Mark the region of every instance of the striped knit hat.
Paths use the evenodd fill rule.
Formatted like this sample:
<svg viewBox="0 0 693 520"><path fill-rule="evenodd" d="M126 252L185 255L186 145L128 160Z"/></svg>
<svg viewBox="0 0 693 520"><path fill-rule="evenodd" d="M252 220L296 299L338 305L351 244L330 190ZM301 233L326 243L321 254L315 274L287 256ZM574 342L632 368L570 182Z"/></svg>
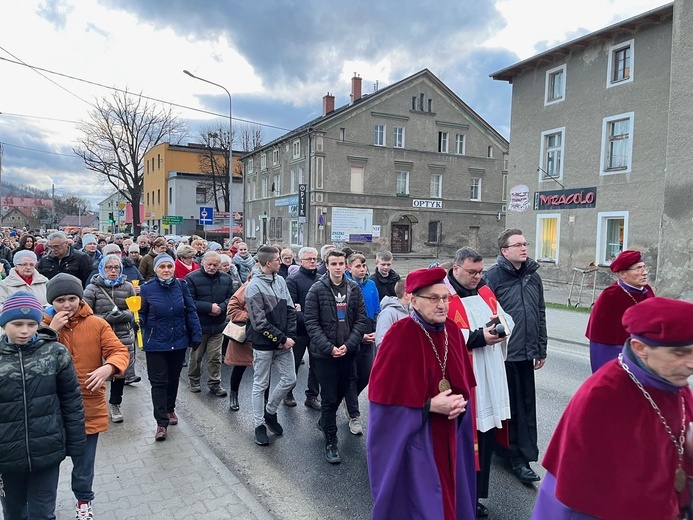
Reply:
<svg viewBox="0 0 693 520"><path fill-rule="evenodd" d="M26 291L18 291L12 295L4 302L2 310L0 314L0 326L4 327L8 322L16 320L33 320L40 324L43 319L43 307L37 298L32 294Z"/></svg>

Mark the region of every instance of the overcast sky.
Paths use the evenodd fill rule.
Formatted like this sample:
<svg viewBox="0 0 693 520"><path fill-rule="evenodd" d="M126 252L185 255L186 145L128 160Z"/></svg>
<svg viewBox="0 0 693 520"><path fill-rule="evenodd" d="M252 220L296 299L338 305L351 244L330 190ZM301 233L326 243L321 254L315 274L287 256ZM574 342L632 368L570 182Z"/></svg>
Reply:
<svg viewBox="0 0 693 520"><path fill-rule="evenodd" d="M225 86L233 94L233 117L263 123L266 142L321 114L323 94L334 93L337 107L349 102L351 76L356 72L363 78L363 93L371 92L376 81L382 88L427 67L502 135L509 139L511 85L489 79L491 73L568 40L665 4L662 0L559 0L550 4L542 0L349 0L266 0L244 1L204 0L24 0L0 4L0 141L3 145L2 179L50 190L53 182L58 193L80 193L94 204L109 195L111 188L100 184L72 151L79 137L76 122L86 119L94 100L110 96L112 92L65 76L128 90L195 109L228 115L228 96L220 89L183 75L183 69ZM202 127L221 118L176 106L175 113L188 122L191 142ZM61 74L40 72L14 61Z"/></svg>

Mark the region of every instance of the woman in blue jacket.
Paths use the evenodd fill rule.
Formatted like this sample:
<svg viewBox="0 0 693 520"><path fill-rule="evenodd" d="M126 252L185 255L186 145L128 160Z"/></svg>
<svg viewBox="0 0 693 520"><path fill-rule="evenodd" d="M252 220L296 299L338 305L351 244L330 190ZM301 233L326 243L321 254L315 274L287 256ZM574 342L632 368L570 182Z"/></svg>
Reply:
<svg viewBox="0 0 693 520"><path fill-rule="evenodd" d="M156 441L165 441L167 434L167 427L178 423L175 408L180 374L185 358L186 348L190 346L195 349L201 344L202 332L195 305L185 281L176 279L174 275L174 261L172 257L164 253L158 255L154 260L155 277L141 287L140 295L142 300L140 314L142 325L144 349L146 354L148 375L151 384L154 415L157 422Z"/></svg>

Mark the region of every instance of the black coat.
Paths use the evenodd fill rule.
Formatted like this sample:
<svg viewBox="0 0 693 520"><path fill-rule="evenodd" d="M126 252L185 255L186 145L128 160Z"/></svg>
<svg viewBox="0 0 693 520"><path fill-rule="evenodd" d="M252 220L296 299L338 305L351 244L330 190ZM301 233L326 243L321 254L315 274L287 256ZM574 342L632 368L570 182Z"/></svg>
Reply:
<svg viewBox="0 0 693 520"><path fill-rule="evenodd" d="M387 277L383 277L376 267L375 273L373 273L370 277L374 282L378 291L379 301L383 299L386 296L395 296L396 298L395 287L396 283L401 279L400 275L393 270L390 271Z"/></svg>
<svg viewBox="0 0 693 520"><path fill-rule="evenodd" d="M59 273L66 273L74 276L81 280L84 288L90 283L92 271L92 259L86 254L76 250L72 246L68 246L68 252L66 256L60 259L51 254L42 257L38 263L36 269L50 280Z"/></svg>
<svg viewBox="0 0 693 520"><path fill-rule="evenodd" d="M308 291L319 278L316 270L305 269L302 265L298 271L289 276L286 280L287 286L293 302L300 305L301 311L296 311L297 319L297 336L308 336L304 321L305 303Z"/></svg>
<svg viewBox="0 0 693 520"><path fill-rule="evenodd" d="M311 287L306 296L304 315L305 326L310 337L310 350L315 356L323 358L332 358L332 348L336 346L338 324L335 298L332 292L329 274L325 274ZM354 354L358 352L364 334L370 332L364 300L360 288L356 282L347 278L347 321L350 333L345 342L348 354Z"/></svg>
<svg viewBox="0 0 693 520"><path fill-rule="evenodd" d="M225 329L227 307L234 292L233 287L233 278L228 274L218 270L214 275L210 275L205 272L203 267L192 272L185 277L192 298L195 303L203 334L219 334ZM214 302L221 308L221 314L214 316L210 314Z"/></svg>
<svg viewBox="0 0 693 520"><path fill-rule="evenodd" d="M63 345L57 342L57 333L49 328L40 327L36 341L18 348L7 343L7 336L3 335L0 342L0 473L25 472L57 465L67 456L73 456L82 452L86 444L86 435L83 402L71 355Z"/></svg>
<svg viewBox="0 0 693 520"><path fill-rule="evenodd" d="M515 323L512 333L509 338L508 346L507 361L514 362L538 359L545 359L547 355L547 334L543 285L541 278L537 272L539 264L529 257L518 270L503 256L499 255L496 264L489 269L483 278L496 296L498 301L506 312L511 315Z"/></svg>

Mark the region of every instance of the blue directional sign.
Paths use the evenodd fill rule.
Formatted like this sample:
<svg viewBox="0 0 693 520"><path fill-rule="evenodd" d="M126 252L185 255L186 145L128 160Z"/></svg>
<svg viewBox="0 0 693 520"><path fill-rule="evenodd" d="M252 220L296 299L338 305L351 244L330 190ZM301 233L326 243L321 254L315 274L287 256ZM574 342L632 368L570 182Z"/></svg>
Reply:
<svg viewBox="0 0 693 520"><path fill-rule="evenodd" d="M213 207L199 207L199 225L212 225L214 222L214 211Z"/></svg>

